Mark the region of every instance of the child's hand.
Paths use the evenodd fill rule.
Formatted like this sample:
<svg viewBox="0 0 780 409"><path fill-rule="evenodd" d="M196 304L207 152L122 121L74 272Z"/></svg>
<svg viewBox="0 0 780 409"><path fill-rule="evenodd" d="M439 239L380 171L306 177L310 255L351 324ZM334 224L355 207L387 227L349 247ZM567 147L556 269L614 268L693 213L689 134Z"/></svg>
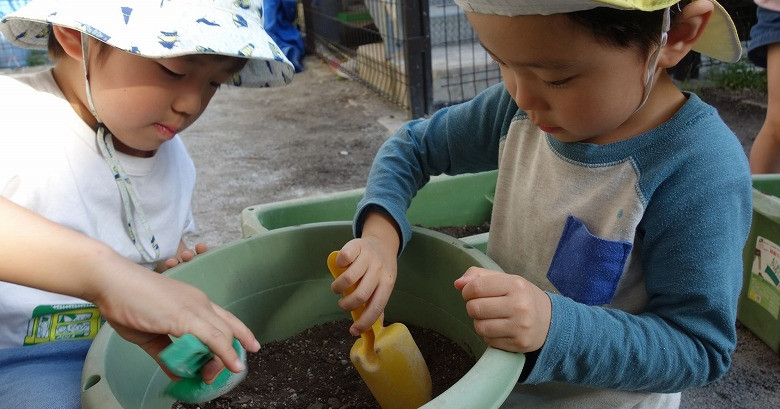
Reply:
<svg viewBox="0 0 780 409"><path fill-rule="evenodd" d="M160 273L176 266L181 263L190 261L197 255L206 252L208 249L207 245L203 243L197 243L194 250L189 249L182 239L174 259L173 257L161 263L160 262L155 270Z"/></svg>
<svg viewBox="0 0 780 409"><path fill-rule="evenodd" d="M339 307L346 311L353 311L365 303L365 309L361 316L350 328L350 333L355 337L370 328L383 312L394 286L396 279L397 263L395 252L388 254L381 241L372 236L362 238L350 240L339 252L336 262L341 267L348 266L347 270L343 273L332 283L331 288L334 293L342 293L353 284L357 283L355 290L338 301Z"/></svg>
<svg viewBox="0 0 780 409"><path fill-rule="evenodd" d="M233 347L233 338L237 338L248 352L257 352L259 344L248 327L230 313L209 301L204 292L190 285L156 273L123 257L105 244L42 217L0 196L0 260L0 280L52 292L70 295L93 303L121 337L138 345L154 358L171 342L168 334L179 337L187 333L193 334L211 349L217 359L205 365L202 372L204 380L212 381L224 364L233 372L240 372L243 366ZM43 233L48 240L39 239Z"/></svg>
<svg viewBox="0 0 780 409"><path fill-rule="evenodd" d="M467 312L474 320L475 330L490 346L512 352L530 352L538 350L544 345L550 326L552 308L549 296L539 288L520 276L474 267L470 267L465 274L454 282L455 288L461 291L466 303Z"/></svg>
<svg viewBox="0 0 780 409"><path fill-rule="evenodd" d="M202 371L203 379L208 383L212 382L225 365L233 372L240 372L244 367L232 346L232 338L237 338L247 351L256 352L260 346L248 327L229 312L211 302L201 290L182 282L129 263L129 265L115 264L114 270L104 278L96 275L95 294L89 298L100 310L106 319L121 337L137 344L156 360L160 352L172 342L167 334L178 336L189 333L201 340L215 355L215 359L205 365Z"/></svg>

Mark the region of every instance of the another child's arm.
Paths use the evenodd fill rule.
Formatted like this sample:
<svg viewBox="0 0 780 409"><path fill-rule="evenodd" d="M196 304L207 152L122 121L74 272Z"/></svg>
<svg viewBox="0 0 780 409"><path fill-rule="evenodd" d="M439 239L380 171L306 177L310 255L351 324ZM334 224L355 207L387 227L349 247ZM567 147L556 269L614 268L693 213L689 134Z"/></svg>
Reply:
<svg viewBox="0 0 780 409"><path fill-rule="evenodd" d="M752 146L750 153L750 162L751 172L755 174L770 173L780 173L780 43L775 43L767 46L767 81L768 101L765 121Z"/></svg>
<svg viewBox="0 0 780 409"><path fill-rule="evenodd" d="M335 292L339 292L366 276L367 282L361 282L356 292L341 300L339 305L349 312L367 300L367 311L351 328L352 334L358 334L368 328L382 313L392 291L396 277L396 258L411 235L411 227L405 215L406 210L419 188L426 184L431 175L468 173L496 169L499 141L517 111L517 107L502 84L498 84L466 103L439 110L431 119L413 121L407 124L381 147L374 161L363 200L359 203L355 223L355 239L344 246L337 261L343 267L355 263L331 286Z"/></svg>
<svg viewBox="0 0 780 409"><path fill-rule="evenodd" d="M238 372L244 367L232 347L232 338L237 338L247 350L258 351L259 344L249 329L232 314L210 302L205 294L197 288L149 270L126 259L102 243L50 221L0 196L0 260L0 280L81 298L95 304L109 323L124 339L137 344L155 359L160 351L172 342L168 335L179 336L189 332L202 340L231 371ZM218 362L204 369L204 379L213 379L221 368Z"/></svg>
<svg viewBox="0 0 780 409"><path fill-rule="evenodd" d="M411 237L411 226L406 217L406 211L417 192L434 176L443 174L452 175L480 172L497 169L499 145L518 109L503 84L498 84L480 93L468 102L438 110L430 119L410 121L383 144L374 159L363 199L358 205L355 221L355 235L360 238L365 210L375 205L382 208L393 218L401 230L401 250Z"/></svg>

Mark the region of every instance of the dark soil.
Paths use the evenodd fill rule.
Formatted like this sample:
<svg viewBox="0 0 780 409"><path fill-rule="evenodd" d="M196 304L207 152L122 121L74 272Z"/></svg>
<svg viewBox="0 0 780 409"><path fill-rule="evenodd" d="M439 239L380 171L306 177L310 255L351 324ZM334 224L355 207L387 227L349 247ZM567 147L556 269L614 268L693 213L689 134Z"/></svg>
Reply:
<svg viewBox="0 0 780 409"><path fill-rule="evenodd" d="M199 405L175 403L172 409L235 409L242 408L275 409L379 409L378 405L349 359L350 350L356 339L348 333L351 320L342 320L313 327L291 338L264 344L258 354L249 354L247 364L249 371L245 380L234 389L221 397ZM411 325L407 325L425 360L431 374L434 397L442 393L468 372L475 363L475 359L453 341L434 331Z"/></svg>
<svg viewBox="0 0 780 409"><path fill-rule="evenodd" d="M456 238L461 238L483 233L489 232L490 228L490 222L485 222L480 225L452 226L433 227L429 229L447 234Z"/></svg>

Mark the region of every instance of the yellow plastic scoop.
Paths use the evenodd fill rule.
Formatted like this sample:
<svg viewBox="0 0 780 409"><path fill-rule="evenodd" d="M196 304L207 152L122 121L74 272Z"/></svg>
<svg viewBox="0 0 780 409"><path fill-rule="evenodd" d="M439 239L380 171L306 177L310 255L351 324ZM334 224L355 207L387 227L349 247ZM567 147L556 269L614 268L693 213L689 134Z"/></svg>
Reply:
<svg viewBox="0 0 780 409"><path fill-rule="evenodd" d="M384 328L380 318L351 346L350 357L352 362L376 399L382 409L413 409L418 408L431 400L432 388L429 371L420 351L406 326L400 323L396 323ZM336 265L337 250L328 256L327 266L335 279L346 270ZM358 320L364 309L364 305L351 312L353 320ZM345 291L343 295L348 295L354 290L354 286Z"/></svg>

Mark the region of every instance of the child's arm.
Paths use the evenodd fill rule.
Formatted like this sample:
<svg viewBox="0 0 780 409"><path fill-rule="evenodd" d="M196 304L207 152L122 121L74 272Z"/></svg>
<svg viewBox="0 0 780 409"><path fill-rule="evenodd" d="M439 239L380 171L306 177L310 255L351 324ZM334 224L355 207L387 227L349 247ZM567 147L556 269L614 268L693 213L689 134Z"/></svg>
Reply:
<svg viewBox="0 0 780 409"><path fill-rule="evenodd" d="M258 351L259 344L249 329L229 312L210 302L203 292L192 286L151 271L126 259L102 243L50 221L0 196L0 280L81 298L95 304L112 327L124 338L138 345L156 359L159 352L171 342L168 335L179 336L189 332L202 340L231 371L239 372L243 367L232 346L232 338L238 338L247 350ZM204 379L213 379L222 367L216 363L204 371Z"/></svg>
<svg viewBox="0 0 780 409"><path fill-rule="evenodd" d="M764 122L752 146L750 153L750 164L752 173L757 174L780 172L780 42L767 45L767 55L768 103Z"/></svg>
<svg viewBox="0 0 780 409"><path fill-rule="evenodd" d="M377 206L385 210L400 228L402 249L411 237L411 227L406 217L406 211L417 191L429 181L430 177L442 174L454 175L492 170L497 169L499 146L518 110L503 84L498 84L481 93L466 103L440 109L430 119L410 121L382 145L373 162L364 197L358 205L354 224L356 237L361 237L365 211L372 206Z"/></svg>
<svg viewBox="0 0 780 409"><path fill-rule="evenodd" d="M333 284L332 288L337 294L353 283L362 280L356 292L338 302L343 309L350 311L367 302L367 309L351 328L352 334L358 334L368 328L382 313L394 286L397 268L396 259L404 245L411 238L411 228L405 214L413 197L432 175L468 173L496 169L499 142L518 109L502 84L498 84L466 103L440 110L430 119L410 122L384 144L375 158L363 200L359 203L355 224L355 239L343 247L336 262L342 267L350 265L349 269Z"/></svg>

